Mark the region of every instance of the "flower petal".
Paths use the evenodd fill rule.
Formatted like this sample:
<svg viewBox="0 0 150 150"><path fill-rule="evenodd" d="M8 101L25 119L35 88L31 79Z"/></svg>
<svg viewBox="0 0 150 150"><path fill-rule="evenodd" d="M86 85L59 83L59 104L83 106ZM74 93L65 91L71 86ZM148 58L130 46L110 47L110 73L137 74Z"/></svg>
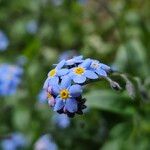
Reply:
<svg viewBox="0 0 150 150"><path fill-rule="evenodd" d="M47 90L48 86L48 85L50 78L47 78L45 82L44 83L43 89Z"/></svg>
<svg viewBox="0 0 150 150"><path fill-rule="evenodd" d="M79 66L86 68L88 68L90 65L92 61L90 60L92 59L85 59L87 60L83 61L84 62L80 65Z"/></svg>
<svg viewBox="0 0 150 150"><path fill-rule="evenodd" d="M52 88L52 93L57 96L58 94L59 96L60 89L58 85L53 85Z"/></svg>
<svg viewBox="0 0 150 150"><path fill-rule="evenodd" d="M71 78L67 75L63 77L62 76L61 87L62 88L69 88L71 84Z"/></svg>
<svg viewBox="0 0 150 150"><path fill-rule="evenodd" d="M88 70L85 71L85 76L90 79L97 79L98 78L97 74L92 71Z"/></svg>
<svg viewBox="0 0 150 150"><path fill-rule="evenodd" d="M52 85L58 85L59 81L59 78L57 77L53 77L51 78L50 78L49 82L49 86Z"/></svg>
<svg viewBox="0 0 150 150"><path fill-rule="evenodd" d="M96 72L98 75L106 77L107 75L106 71L104 71L104 70L100 68L96 70Z"/></svg>
<svg viewBox="0 0 150 150"><path fill-rule="evenodd" d="M59 98L56 98L56 102L54 107L54 111L57 111L63 108L65 104L64 101Z"/></svg>
<svg viewBox="0 0 150 150"><path fill-rule="evenodd" d="M77 111L77 101L74 99L70 99L72 98L66 100L65 108L70 112L73 113Z"/></svg>
<svg viewBox="0 0 150 150"><path fill-rule="evenodd" d="M72 85L69 90L71 96L74 97L79 97L81 95L82 91L82 87L79 85Z"/></svg>
<svg viewBox="0 0 150 150"><path fill-rule="evenodd" d="M82 75L76 75L75 77L74 75L73 81L76 83L80 84L85 82L86 81L86 77Z"/></svg>
<svg viewBox="0 0 150 150"><path fill-rule="evenodd" d="M57 74L58 76L62 76L66 75L69 71L69 69L59 69L61 70L57 70Z"/></svg>
<svg viewBox="0 0 150 150"><path fill-rule="evenodd" d="M104 64L100 63L100 67L104 70L106 71L110 71L111 69L109 66Z"/></svg>
<svg viewBox="0 0 150 150"><path fill-rule="evenodd" d="M60 69L64 66L66 61L64 60L63 60L57 64L56 69Z"/></svg>

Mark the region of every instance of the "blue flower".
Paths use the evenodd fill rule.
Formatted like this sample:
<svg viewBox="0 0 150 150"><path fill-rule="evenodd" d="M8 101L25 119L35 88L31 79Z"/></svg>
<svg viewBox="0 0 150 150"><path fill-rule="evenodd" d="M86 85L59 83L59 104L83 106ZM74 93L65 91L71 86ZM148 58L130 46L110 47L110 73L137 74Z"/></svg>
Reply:
<svg viewBox="0 0 150 150"><path fill-rule="evenodd" d="M56 101L55 105L54 106L54 111L58 111L62 109L69 112L73 113L77 111L78 107L77 109L77 102L76 98L80 96L82 92L82 88L81 86L77 84L73 85L71 85L71 79L67 76L63 78L61 83L60 85L56 84L55 85L54 87L53 85L52 92L56 97L55 101Z"/></svg>
<svg viewBox="0 0 150 150"><path fill-rule="evenodd" d="M7 48L9 44L9 41L6 35L1 31L0 32L0 51L5 51Z"/></svg>
<svg viewBox="0 0 150 150"><path fill-rule="evenodd" d="M13 65L5 64L1 64L0 67L0 95L5 96L14 94L16 92L17 88L21 81L21 76L23 73L23 69L17 66Z"/></svg>
<svg viewBox="0 0 150 150"><path fill-rule="evenodd" d="M66 66L70 66L84 62L83 61L83 56L76 56L71 59L67 60L65 64Z"/></svg>
<svg viewBox="0 0 150 150"><path fill-rule="evenodd" d="M2 149L5 150L14 150L18 149L23 148L27 145L26 144L27 141L24 135L20 133L14 133L7 139L3 140L1 146L2 144Z"/></svg>
<svg viewBox="0 0 150 150"><path fill-rule="evenodd" d="M112 69L110 67L104 64L103 64L96 60L92 60L92 62L90 66L91 70L95 71L99 76L107 77L105 76L107 76L107 72L108 72Z"/></svg>
<svg viewBox="0 0 150 150"><path fill-rule="evenodd" d="M98 78L97 74L93 71L89 69L89 68L91 64L91 59L86 59L85 61L76 67L72 68L69 74L69 75L74 82L80 84L84 83L88 77L89 80L90 79L96 79Z"/></svg>
<svg viewBox="0 0 150 150"><path fill-rule="evenodd" d="M44 87L42 88L46 89L50 86L48 85L54 85L52 84L58 83L59 79L59 76L63 76L67 74L68 72L69 74L69 69L62 69L62 68L65 64L65 62L67 61L63 60L56 66L56 68L51 70L48 74L48 77L44 84Z"/></svg>
<svg viewBox="0 0 150 150"><path fill-rule="evenodd" d="M26 28L27 32L31 34L35 34L36 33L38 29L38 25L36 21L35 20L31 20L27 23Z"/></svg>
<svg viewBox="0 0 150 150"><path fill-rule="evenodd" d="M56 144L53 140L51 136L52 135L46 134L44 135L38 139L36 143L35 144L34 149L37 150L57 150L58 148Z"/></svg>
<svg viewBox="0 0 150 150"><path fill-rule="evenodd" d="M52 119L53 119L53 121L58 127L63 128L67 128L70 124L70 119L64 114L60 114L62 115L55 114Z"/></svg>

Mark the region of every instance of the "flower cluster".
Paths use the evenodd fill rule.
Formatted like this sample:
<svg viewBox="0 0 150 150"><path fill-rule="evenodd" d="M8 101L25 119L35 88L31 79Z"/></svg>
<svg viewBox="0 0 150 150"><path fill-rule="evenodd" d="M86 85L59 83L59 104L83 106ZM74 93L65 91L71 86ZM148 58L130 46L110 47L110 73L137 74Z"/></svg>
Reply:
<svg viewBox="0 0 150 150"><path fill-rule="evenodd" d="M3 96L11 95L15 93L18 85L21 81L21 78L20 78L23 73L23 69L21 67L13 65L7 64L0 64L0 95Z"/></svg>
<svg viewBox="0 0 150 150"><path fill-rule="evenodd" d="M85 103L86 100L82 97L83 89L84 85L91 81L92 80L97 80L97 79L102 77L106 77L111 70L112 69L108 66L99 62L99 61L91 59L86 59L84 60L82 56L76 56L71 59L67 60L63 60L58 63L55 68L51 70L48 74L48 78L46 80L44 84L44 88L46 91L49 105L53 108L54 111L56 111L61 114L63 113L68 115L68 117L73 117L76 113L79 114L83 114L83 109L85 109L86 108Z"/></svg>

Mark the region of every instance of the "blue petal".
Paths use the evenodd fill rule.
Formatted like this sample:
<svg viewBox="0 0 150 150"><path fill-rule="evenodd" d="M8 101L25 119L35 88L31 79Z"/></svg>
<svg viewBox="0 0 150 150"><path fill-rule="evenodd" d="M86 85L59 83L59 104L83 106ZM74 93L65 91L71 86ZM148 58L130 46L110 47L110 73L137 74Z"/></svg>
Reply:
<svg viewBox="0 0 150 150"><path fill-rule="evenodd" d="M70 99L72 98L66 100L65 108L70 112L73 113L77 111L77 101L74 99Z"/></svg>
<svg viewBox="0 0 150 150"><path fill-rule="evenodd" d="M56 98L56 102L54 107L54 111L57 111L63 108L64 104L64 101L59 98Z"/></svg>
<svg viewBox="0 0 150 150"><path fill-rule="evenodd" d="M100 63L100 66L103 70L108 71L112 68L108 67L110 66Z"/></svg>
<svg viewBox="0 0 150 150"><path fill-rule="evenodd" d="M59 69L61 70L57 70L57 74L58 76L62 76L66 75L69 71L69 69Z"/></svg>
<svg viewBox="0 0 150 150"><path fill-rule="evenodd" d="M56 69L60 69L64 66L66 61L64 60L61 61L61 62L57 64Z"/></svg>
<svg viewBox="0 0 150 150"><path fill-rule="evenodd" d="M47 78L45 82L44 83L43 89L47 89L48 87L48 85L50 78Z"/></svg>
<svg viewBox="0 0 150 150"><path fill-rule="evenodd" d="M79 85L72 85L69 90L71 96L74 97L79 97L81 95L82 91L82 87Z"/></svg>
<svg viewBox="0 0 150 150"><path fill-rule="evenodd" d="M60 89L58 85L53 85L52 88L52 93L57 96L58 94L59 96L60 90Z"/></svg>
<svg viewBox="0 0 150 150"><path fill-rule="evenodd" d="M57 77L52 77L51 79L50 77L49 84L50 85L58 85L59 81L59 78Z"/></svg>
<svg viewBox="0 0 150 150"><path fill-rule="evenodd" d="M71 84L71 79L68 75L63 77L62 76L61 87L62 88L69 88Z"/></svg>
<svg viewBox="0 0 150 150"><path fill-rule="evenodd" d="M85 71L85 76L90 79L97 79L98 78L97 74L92 71L88 70Z"/></svg>
<svg viewBox="0 0 150 150"><path fill-rule="evenodd" d="M96 72L98 75L106 77L107 75L106 71L102 70L104 69L98 68L100 69L96 69Z"/></svg>
<svg viewBox="0 0 150 150"><path fill-rule="evenodd" d="M91 63L91 59L85 59L87 60L83 61L84 62L80 65L79 66L87 68L89 67Z"/></svg>
<svg viewBox="0 0 150 150"><path fill-rule="evenodd" d="M86 81L86 77L82 75L78 75L74 76L73 80L75 83L79 83L80 84L85 82Z"/></svg>

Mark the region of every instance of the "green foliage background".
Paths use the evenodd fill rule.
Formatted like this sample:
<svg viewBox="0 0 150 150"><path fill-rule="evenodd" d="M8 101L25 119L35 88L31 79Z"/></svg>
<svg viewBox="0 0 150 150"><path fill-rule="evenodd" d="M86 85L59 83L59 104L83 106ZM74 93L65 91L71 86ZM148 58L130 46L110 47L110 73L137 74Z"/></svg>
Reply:
<svg viewBox="0 0 150 150"><path fill-rule="evenodd" d="M19 131L25 134L28 139L28 149L32 149L35 142L42 134L49 133L53 136L60 149L65 150L85 150L89 149L114 150L150 150L150 100L149 96L150 86L150 41L149 43L150 35L149 8L150 4L149 0L91 0L85 4L81 4L75 0L65 0L61 5L57 6L53 5L51 1L45 0L0 0L0 29L6 32L9 38L10 44L7 51L0 53L0 62L6 62L15 63L19 55L23 55L27 57L27 63L24 67L23 81L15 95L9 97L1 98L0 103L0 136L6 135L15 131ZM139 90L135 92L135 98L131 100L126 91L120 92L113 91L107 83L103 81L87 86L85 94L89 111L82 116L77 116L71 120L71 125L66 129L60 129L55 126L51 119L53 113L47 105L39 105L37 101L37 96L42 86L53 63L56 63L60 54L69 49L74 49L85 57L89 57L97 59L112 66L118 70L137 78L132 78L135 88ZM36 34L32 35L26 32L26 23L31 20L35 20L38 24L38 30Z"/></svg>

